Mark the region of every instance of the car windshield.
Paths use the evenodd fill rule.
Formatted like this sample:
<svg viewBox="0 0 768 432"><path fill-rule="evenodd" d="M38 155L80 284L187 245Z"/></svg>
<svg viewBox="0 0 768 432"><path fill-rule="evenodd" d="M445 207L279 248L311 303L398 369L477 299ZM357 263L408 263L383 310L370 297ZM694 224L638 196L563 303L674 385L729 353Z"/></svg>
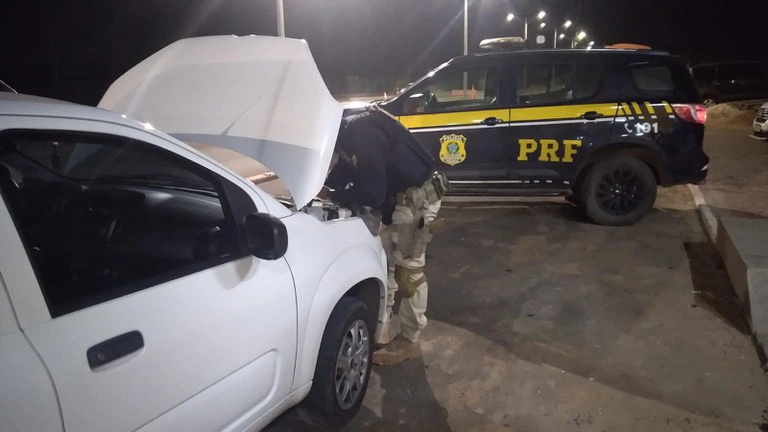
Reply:
<svg viewBox="0 0 768 432"><path fill-rule="evenodd" d="M406 87L399 91L395 94L387 98L380 102L386 103L394 99L398 96L407 92L428 78L432 77L438 72L447 66L450 62L445 62L432 70L415 81L410 83Z"/></svg>
<svg viewBox="0 0 768 432"><path fill-rule="evenodd" d="M146 150L138 146L129 145L123 146L111 146L94 143L70 141L54 141L35 139L28 140L16 140L4 146L3 153L10 155L15 154L58 176L74 180L114 183L128 183L164 187L183 188L191 191L214 192L209 183L186 170L169 168L169 165L154 157L147 157Z"/></svg>

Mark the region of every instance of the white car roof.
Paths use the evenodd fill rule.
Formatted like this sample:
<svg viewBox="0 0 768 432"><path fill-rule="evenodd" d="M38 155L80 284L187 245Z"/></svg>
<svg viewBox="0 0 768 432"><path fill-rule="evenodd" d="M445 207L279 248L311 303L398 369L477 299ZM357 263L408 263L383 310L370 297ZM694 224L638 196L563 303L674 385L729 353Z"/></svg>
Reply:
<svg viewBox="0 0 768 432"><path fill-rule="evenodd" d="M83 119L115 123L133 127L143 127L140 123L125 116L107 110L59 100L23 94L18 94L7 92L0 92L0 115L17 115Z"/></svg>

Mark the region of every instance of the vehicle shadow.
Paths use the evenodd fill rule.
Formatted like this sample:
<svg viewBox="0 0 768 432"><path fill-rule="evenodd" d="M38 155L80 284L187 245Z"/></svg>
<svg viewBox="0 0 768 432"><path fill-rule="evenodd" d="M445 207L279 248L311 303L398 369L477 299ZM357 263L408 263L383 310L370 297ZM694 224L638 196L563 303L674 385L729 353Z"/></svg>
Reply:
<svg viewBox="0 0 768 432"><path fill-rule="evenodd" d="M430 425L430 430L451 431L447 421L448 415L446 409L439 405L427 380L425 364L422 359L413 359L394 366L381 367L374 366L364 403L357 415L346 425L340 428L330 428L307 423L302 417L301 408L295 408L288 410L263 430L268 432L341 431L424 431L424 425Z"/></svg>
<svg viewBox="0 0 768 432"><path fill-rule="evenodd" d="M692 281L694 287L695 303L691 306L696 307L701 306L741 333L746 335L750 334L749 326L742 307L735 293L721 257L715 245L709 242L689 242L684 244L689 262Z"/></svg>

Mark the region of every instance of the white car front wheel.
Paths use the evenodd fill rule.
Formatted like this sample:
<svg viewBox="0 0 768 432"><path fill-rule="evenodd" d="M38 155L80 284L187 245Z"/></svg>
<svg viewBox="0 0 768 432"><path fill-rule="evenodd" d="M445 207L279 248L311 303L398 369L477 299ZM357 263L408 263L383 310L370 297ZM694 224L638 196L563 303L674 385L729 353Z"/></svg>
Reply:
<svg viewBox="0 0 768 432"><path fill-rule="evenodd" d="M372 355L370 316L368 309L362 301L353 297L344 297L338 303L331 314L324 333L319 353L311 391L307 400L307 405L312 415L313 420L318 420L330 426L340 426L346 423L358 412L366 392L370 375Z"/></svg>

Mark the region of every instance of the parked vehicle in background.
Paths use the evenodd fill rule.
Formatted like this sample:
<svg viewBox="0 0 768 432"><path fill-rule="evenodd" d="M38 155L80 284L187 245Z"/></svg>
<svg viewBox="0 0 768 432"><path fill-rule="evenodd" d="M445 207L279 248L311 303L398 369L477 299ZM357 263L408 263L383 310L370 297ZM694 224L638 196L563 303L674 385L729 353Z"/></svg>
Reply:
<svg viewBox="0 0 768 432"><path fill-rule="evenodd" d="M692 67L692 71L696 85L705 105L710 106L725 102L764 99L768 99L768 69L765 64L751 61L744 61L740 62L727 62L700 64Z"/></svg>
<svg viewBox="0 0 768 432"><path fill-rule="evenodd" d="M0 431L248 431L261 428L281 413L306 398L311 417L338 426L357 413L367 389L377 322L385 317L386 257L375 227L361 217L309 206L326 179L343 110L328 92L305 42L287 38L215 36L180 40L141 62L111 85L97 108L23 95L0 92ZM234 149L273 168L293 194L293 205L282 204L260 188L185 144L181 139Z"/></svg>
<svg viewBox="0 0 768 432"><path fill-rule="evenodd" d="M666 186L703 181L708 173L708 158L702 148L706 110L701 104L690 74L679 57L651 50L593 49L589 50L542 50L495 52L457 57L435 69L395 98L379 103L379 107L395 116L439 162L438 169L446 173L455 194L532 195L567 195L594 222L607 225L629 225L639 220L653 208L658 185Z"/></svg>
<svg viewBox="0 0 768 432"><path fill-rule="evenodd" d="M768 102L765 102L757 111L756 116L753 122L753 133L752 137L764 140L768 140Z"/></svg>

